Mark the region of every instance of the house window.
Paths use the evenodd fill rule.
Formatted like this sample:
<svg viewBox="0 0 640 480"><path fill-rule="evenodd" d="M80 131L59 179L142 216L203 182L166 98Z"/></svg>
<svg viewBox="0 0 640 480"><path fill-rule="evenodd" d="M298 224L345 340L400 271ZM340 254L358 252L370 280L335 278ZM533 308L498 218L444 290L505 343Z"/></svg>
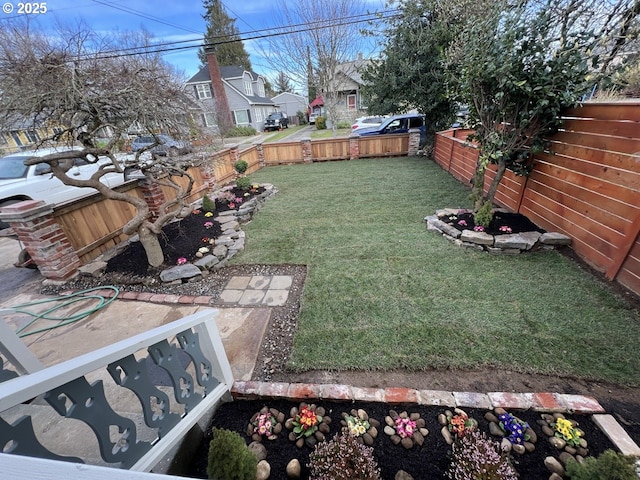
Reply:
<svg viewBox="0 0 640 480"><path fill-rule="evenodd" d="M236 110L233 112L234 116L235 124L238 125L246 125L250 124L251 120L250 118L249 111L247 110Z"/></svg>
<svg viewBox="0 0 640 480"><path fill-rule="evenodd" d="M27 130L26 129L25 134L29 142L34 143L40 140L39 136L35 130Z"/></svg>
<svg viewBox="0 0 640 480"><path fill-rule="evenodd" d="M250 80L246 80L245 78L244 83L245 94L249 96L252 96L253 94L252 82Z"/></svg>
<svg viewBox="0 0 640 480"><path fill-rule="evenodd" d="M255 118L256 122L261 122L263 119L263 109L261 108L257 108L253 111L255 111Z"/></svg>
<svg viewBox="0 0 640 480"><path fill-rule="evenodd" d="M356 108L356 98L357 98L356 94L350 94L348 95L347 96L347 108L350 110L355 110Z"/></svg>
<svg viewBox="0 0 640 480"><path fill-rule="evenodd" d="M264 97L265 97L265 93L264 84L260 83L258 85L258 90L259 96Z"/></svg>
<svg viewBox="0 0 640 480"><path fill-rule="evenodd" d="M197 98L200 99L212 98L212 94L211 85L209 84L199 84L195 86Z"/></svg>
<svg viewBox="0 0 640 480"><path fill-rule="evenodd" d="M205 126L210 127L212 127L217 126L216 115L212 113L204 113L203 116Z"/></svg>
<svg viewBox="0 0 640 480"><path fill-rule="evenodd" d="M18 146L23 146L24 144L20 136L18 131L11 131L10 134L14 141L17 147Z"/></svg>

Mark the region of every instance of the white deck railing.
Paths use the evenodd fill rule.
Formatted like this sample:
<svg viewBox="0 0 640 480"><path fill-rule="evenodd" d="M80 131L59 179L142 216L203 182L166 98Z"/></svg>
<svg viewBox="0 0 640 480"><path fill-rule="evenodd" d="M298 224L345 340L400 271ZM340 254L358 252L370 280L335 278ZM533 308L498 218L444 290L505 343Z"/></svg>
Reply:
<svg viewBox="0 0 640 480"><path fill-rule="evenodd" d="M64 462L50 458L75 457L86 463L81 452L70 452L67 447L74 442L64 442L58 431L54 434L57 438L47 440L46 435L51 426L36 424L37 415L29 415L29 404L36 403L68 422L71 429L66 438L73 438L79 421L84 423L102 459L97 465L110 467L108 477L115 480L139 478L132 472L148 472L180 442L186 433L228 393L233 382L233 377L215 321L217 310L205 310L98 350L47 368L0 383L0 441L5 453L0 453L0 470L14 480L92 478L106 478L99 468L76 462ZM148 367L165 378L160 387L148 377ZM138 425L130 419L131 415L143 416L145 425ZM35 475L34 468L42 468L42 474ZM66 447L57 452L56 446ZM41 457L36 463L32 457Z"/></svg>

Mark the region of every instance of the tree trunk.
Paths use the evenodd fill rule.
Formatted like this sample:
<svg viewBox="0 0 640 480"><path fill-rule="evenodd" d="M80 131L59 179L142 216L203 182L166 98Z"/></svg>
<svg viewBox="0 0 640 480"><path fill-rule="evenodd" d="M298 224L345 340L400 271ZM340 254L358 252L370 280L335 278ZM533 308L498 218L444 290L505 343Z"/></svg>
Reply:
<svg viewBox="0 0 640 480"><path fill-rule="evenodd" d="M473 209L474 213L477 213L484 203L484 183L486 168L486 163L479 156L476 166L476 168L473 179L471 198L473 202Z"/></svg>
<svg viewBox="0 0 640 480"><path fill-rule="evenodd" d="M153 267L159 267L164 261L164 256L157 235L152 232L147 226L141 226L138 230L140 241L145 251L149 265Z"/></svg>
<svg viewBox="0 0 640 480"><path fill-rule="evenodd" d="M506 170L506 163L504 159L501 159L498 164L496 174L491 183L488 190L485 201L493 203L493 201L498 188Z"/></svg>

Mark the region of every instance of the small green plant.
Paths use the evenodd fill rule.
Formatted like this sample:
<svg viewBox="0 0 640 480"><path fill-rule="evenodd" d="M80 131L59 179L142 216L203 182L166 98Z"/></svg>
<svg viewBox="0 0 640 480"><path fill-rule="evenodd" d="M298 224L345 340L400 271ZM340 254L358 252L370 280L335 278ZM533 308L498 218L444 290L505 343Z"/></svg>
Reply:
<svg viewBox="0 0 640 480"><path fill-rule="evenodd" d="M298 112L297 110L296 116L298 117L300 126L301 125L304 125L308 123L307 118L307 114L304 112L299 110Z"/></svg>
<svg viewBox="0 0 640 480"><path fill-rule="evenodd" d="M488 227L493 217L492 206L491 202L485 202L482 206L474 215L474 221L476 225L480 225L485 228L489 228Z"/></svg>
<svg viewBox="0 0 640 480"><path fill-rule="evenodd" d="M498 443L490 439L483 433L476 430L464 436L452 445L453 450L451 464L445 475L449 480L473 480L477 479L490 480L517 480L519 477L508 456L502 452Z"/></svg>
<svg viewBox="0 0 640 480"><path fill-rule="evenodd" d="M203 199L202 200L202 210L205 212L214 212L215 210L215 203L208 195L204 195Z"/></svg>
<svg viewBox="0 0 640 480"><path fill-rule="evenodd" d="M326 122L326 118L321 116L317 117L316 117L315 121L316 129L321 130L325 130L327 127Z"/></svg>
<svg viewBox="0 0 640 480"><path fill-rule="evenodd" d="M244 191L248 191L251 187L251 180L247 177L240 177L236 179L236 187Z"/></svg>
<svg viewBox="0 0 640 480"><path fill-rule="evenodd" d="M573 480L637 480L635 469L635 459L629 456L625 456L612 450L606 450L596 458L594 457L586 457L584 463L573 462L569 462L566 467L567 475Z"/></svg>
<svg viewBox="0 0 640 480"><path fill-rule="evenodd" d="M253 127L247 126L241 127L237 126L229 129L226 134L227 137L240 137L253 136L257 134L257 131Z"/></svg>
<svg viewBox="0 0 640 480"><path fill-rule="evenodd" d="M582 432L573 425L569 420L562 418L558 418L555 422L551 424L554 431L555 436L564 439L568 445L575 447L580 445L581 435L582 437Z"/></svg>
<svg viewBox="0 0 640 480"><path fill-rule="evenodd" d="M347 129L351 127L351 123L345 121L341 121L337 123L336 127L339 129Z"/></svg>
<svg viewBox="0 0 640 480"><path fill-rule="evenodd" d="M347 434L336 434L331 441L317 443L309 458L310 480L380 480L381 474L378 465L373 456L373 449L360 443L354 436Z"/></svg>
<svg viewBox="0 0 640 480"><path fill-rule="evenodd" d="M245 442L238 433L223 429L213 428L213 437L209 446L207 472L208 478L214 480L255 480L257 468L257 458L247 447Z"/></svg>
<svg viewBox="0 0 640 480"><path fill-rule="evenodd" d="M239 160L234 163L234 168L238 174L244 174L246 171L248 167L248 163L243 160Z"/></svg>

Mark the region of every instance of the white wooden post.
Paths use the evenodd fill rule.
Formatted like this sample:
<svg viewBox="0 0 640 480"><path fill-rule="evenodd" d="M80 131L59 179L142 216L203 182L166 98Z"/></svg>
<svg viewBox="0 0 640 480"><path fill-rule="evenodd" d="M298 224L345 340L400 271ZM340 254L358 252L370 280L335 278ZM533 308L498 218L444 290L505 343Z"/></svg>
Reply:
<svg viewBox="0 0 640 480"><path fill-rule="evenodd" d="M16 313L11 309L0 309L0 352L7 357L7 358L21 375L33 373L44 368L44 366L36 357L25 345L5 321L3 317L8 314Z"/></svg>

